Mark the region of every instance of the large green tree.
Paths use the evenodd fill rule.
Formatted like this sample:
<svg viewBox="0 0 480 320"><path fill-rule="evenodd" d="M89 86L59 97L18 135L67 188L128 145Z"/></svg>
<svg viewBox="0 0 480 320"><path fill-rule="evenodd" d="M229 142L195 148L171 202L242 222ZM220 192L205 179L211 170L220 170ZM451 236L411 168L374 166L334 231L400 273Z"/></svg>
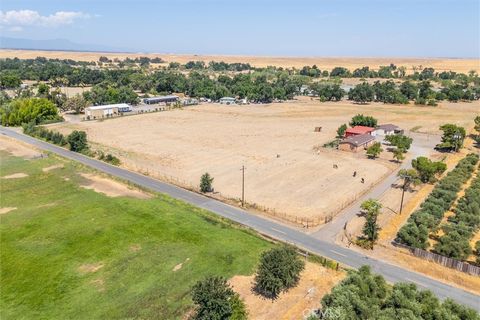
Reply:
<svg viewBox="0 0 480 320"><path fill-rule="evenodd" d="M262 254L257 272L255 276L255 281L254 290L263 296L272 299L277 298L280 293L296 286L300 278L300 273L304 268L304 261L301 260L294 247L285 245L285 246L274 248Z"/></svg>
<svg viewBox="0 0 480 320"><path fill-rule="evenodd" d="M354 126L359 126L376 127L378 122L379 121L375 118L371 116L365 116L362 114L358 114L353 117L352 118L349 124L353 127Z"/></svg>
<svg viewBox="0 0 480 320"><path fill-rule="evenodd" d="M87 107L88 103L82 95L78 94L74 96L67 99L62 108L66 111L72 111L76 113L77 114L83 112L86 107Z"/></svg>
<svg viewBox="0 0 480 320"><path fill-rule="evenodd" d="M58 110L54 103L45 98L27 98L25 99L16 99L4 105L0 105L0 118L2 125L13 126L18 126L24 123L34 122L36 124L50 120L61 120L58 114Z"/></svg>
<svg viewBox="0 0 480 320"><path fill-rule="evenodd" d="M372 86L366 82L357 85L348 92L348 99L361 104L365 104L369 102L373 101L375 93L375 92Z"/></svg>
<svg viewBox="0 0 480 320"><path fill-rule="evenodd" d="M67 142L69 143L71 152L72 151L79 152L85 151L84 150L88 149L87 136L85 132L83 131L79 131L75 130L67 136Z"/></svg>
<svg viewBox="0 0 480 320"><path fill-rule="evenodd" d="M369 147L368 147L366 152L367 156L374 159L380 155L383 150L383 149L380 142L375 142Z"/></svg>
<svg viewBox="0 0 480 320"><path fill-rule="evenodd" d="M440 161L435 161L437 162L431 160L426 157L421 156L412 160L412 167L417 171L420 180L425 183L430 182L434 182L436 176L442 173L447 169L446 164Z"/></svg>
<svg viewBox="0 0 480 320"><path fill-rule="evenodd" d="M360 240L362 245L367 243L367 247L372 248L374 243L378 238L378 233L380 229L377 222L377 218L379 214L382 207L381 203L374 199L368 199L361 204L361 208L365 214L365 223L362 230L363 236Z"/></svg>
<svg viewBox="0 0 480 320"><path fill-rule="evenodd" d="M238 320L247 319L247 313L243 302L238 295L233 290L224 277L209 277L200 281L199 281L193 286L191 294L196 307L194 319L203 320L220 320L233 319Z"/></svg>
<svg viewBox="0 0 480 320"><path fill-rule="evenodd" d="M442 140L441 138L441 143L436 146L437 149L452 151L458 151L463 146L464 140L466 136L466 131L464 127L458 126L454 124L445 124L439 127L442 132L443 130Z"/></svg>
<svg viewBox="0 0 480 320"><path fill-rule="evenodd" d="M6 73L0 73L0 88L3 89L14 89L19 88L22 82L20 78L17 74L10 72Z"/></svg>

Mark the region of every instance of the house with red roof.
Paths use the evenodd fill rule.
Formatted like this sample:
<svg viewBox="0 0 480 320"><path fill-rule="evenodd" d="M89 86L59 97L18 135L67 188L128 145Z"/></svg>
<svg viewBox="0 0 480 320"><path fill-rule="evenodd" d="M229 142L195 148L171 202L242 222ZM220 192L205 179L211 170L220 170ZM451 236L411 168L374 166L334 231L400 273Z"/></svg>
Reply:
<svg viewBox="0 0 480 320"><path fill-rule="evenodd" d="M359 135L363 135L367 134L370 135L375 136L375 128L364 126L355 126L351 128L347 128L347 129L345 132L345 138L346 138Z"/></svg>

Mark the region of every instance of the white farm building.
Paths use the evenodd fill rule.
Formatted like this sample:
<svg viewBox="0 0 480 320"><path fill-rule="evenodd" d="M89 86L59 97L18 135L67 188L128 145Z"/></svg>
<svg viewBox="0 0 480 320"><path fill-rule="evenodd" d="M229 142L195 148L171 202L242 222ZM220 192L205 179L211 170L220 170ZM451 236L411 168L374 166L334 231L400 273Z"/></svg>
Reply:
<svg viewBox="0 0 480 320"><path fill-rule="evenodd" d="M85 108L85 117L88 119L96 119L116 116L122 113L132 111L132 107L124 102L120 104L114 104L106 105L92 106Z"/></svg>

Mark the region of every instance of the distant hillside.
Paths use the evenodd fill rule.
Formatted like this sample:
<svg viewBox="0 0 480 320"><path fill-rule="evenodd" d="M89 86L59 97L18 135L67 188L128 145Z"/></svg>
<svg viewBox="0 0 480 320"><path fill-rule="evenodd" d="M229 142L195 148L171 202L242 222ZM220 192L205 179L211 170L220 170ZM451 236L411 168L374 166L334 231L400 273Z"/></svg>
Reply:
<svg viewBox="0 0 480 320"><path fill-rule="evenodd" d="M4 37L0 37L0 49L15 49L38 50L46 50L50 51L54 50L75 51L109 52L132 52L132 50L125 48L120 48L107 46L103 45L87 44L81 44L73 42L69 40L63 39L57 39L39 40L15 38Z"/></svg>

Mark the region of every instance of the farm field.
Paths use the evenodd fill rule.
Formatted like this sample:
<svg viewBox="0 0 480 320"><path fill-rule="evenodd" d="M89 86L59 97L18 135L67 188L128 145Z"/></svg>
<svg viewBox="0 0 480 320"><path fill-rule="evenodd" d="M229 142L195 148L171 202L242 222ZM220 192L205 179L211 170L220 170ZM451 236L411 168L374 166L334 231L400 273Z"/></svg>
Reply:
<svg viewBox="0 0 480 320"><path fill-rule="evenodd" d="M162 195L155 195L103 178L75 163L51 156L40 158L38 153L23 150L2 137L0 145L5 146L0 152L1 216L0 228L2 245L0 270L2 291L0 306L2 319L113 319L142 318L181 319L192 307L189 292L194 283L208 275L222 275L229 278L235 275L251 275L261 252L272 246L250 232L231 225L207 212ZM108 197L101 192L113 191Z"/></svg>
<svg viewBox="0 0 480 320"><path fill-rule="evenodd" d="M433 58L378 58L340 57L270 57L223 55L170 54L118 53L84 52L60 51L22 50L12 50L4 49L0 51L0 58L8 58L17 57L20 59L31 59L40 56L48 58L71 59L81 61L98 61L100 56L105 56L112 60L116 58L123 59L127 57L133 58L144 56L152 58L159 57L168 62L176 62L184 64L189 61L203 61L207 63L211 61L223 61L229 63L233 63L237 62L248 63L255 67L261 67L274 66L286 68L294 67L298 69L306 65L316 65L322 70L326 69L330 70L338 66L342 66L352 70L364 66L368 66L372 69L377 69L381 66L386 66L393 63L399 66L403 66L407 67L408 72L412 72L412 66L432 67L439 72L449 70L458 72L467 73L472 70L480 72L480 66L477 59Z"/></svg>
<svg viewBox="0 0 480 320"><path fill-rule="evenodd" d="M263 105L229 106L206 104L179 110L99 121L55 124L50 126L64 133L77 129L86 131L90 140L97 146L118 156L126 167L155 176L176 179L182 184L189 186L197 186L201 175L208 171L215 179L213 183L215 190L226 198L240 199L241 195L241 166L246 165L245 186L246 201L274 209L278 212L302 218L324 217L335 213L394 169L397 165L392 162L390 153L384 152L379 160L368 160L363 153L354 154L317 147L332 140L339 125L347 123L354 114L361 113L371 115L379 119L379 123L394 123L405 129L426 133L427 139L439 139L429 135L439 133L438 126L449 121L469 127L480 103L444 103L437 107L396 106L379 104L357 105L347 102L323 103L302 97L295 101ZM316 126L322 126L322 133L313 132ZM352 177L353 171L357 171L357 178ZM359 181L364 176L365 184ZM332 169L335 163L339 169Z"/></svg>

